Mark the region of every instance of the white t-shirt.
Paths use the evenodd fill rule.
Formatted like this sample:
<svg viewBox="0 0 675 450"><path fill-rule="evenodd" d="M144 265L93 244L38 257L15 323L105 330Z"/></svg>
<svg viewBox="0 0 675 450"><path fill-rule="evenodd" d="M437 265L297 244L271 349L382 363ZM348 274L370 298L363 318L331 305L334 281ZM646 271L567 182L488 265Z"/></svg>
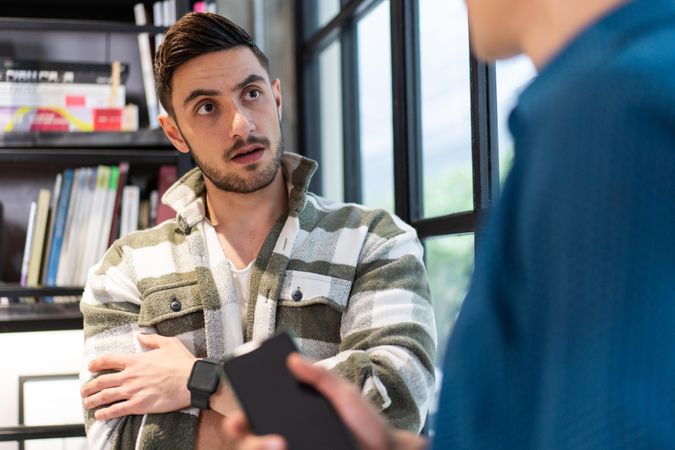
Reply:
<svg viewBox="0 0 675 450"><path fill-rule="evenodd" d="M233 278L235 281L235 288L237 295L237 299L240 306L240 310L242 319L242 324L246 323L245 322L246 313L250 290L250 284L252 269L254 261L250 262L247 267L240 269L236 269L233 263L228 258L232 272Z"/></svg>

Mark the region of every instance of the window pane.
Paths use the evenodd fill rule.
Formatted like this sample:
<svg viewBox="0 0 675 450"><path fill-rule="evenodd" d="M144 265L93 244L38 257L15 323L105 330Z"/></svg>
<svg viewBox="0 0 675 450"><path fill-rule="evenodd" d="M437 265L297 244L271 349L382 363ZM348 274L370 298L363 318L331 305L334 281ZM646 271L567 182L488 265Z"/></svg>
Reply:
<svg viewBox="0 0 675 450"><path fill-rule="evenodd" d="M341 48L340 41L336 41L323 50L319 57L321 117L321 163L319 170L321 174L322 192L323 196L333 201L343 201L344 193L343 147L341 69Z"/></svg>
<svg viewBox="0 0 675 450"><path fill-rule="evenodd" d="M517 101L518 96L535 75L535 70L530 60L525 55L496 63L496 77L498 109L499 161L500 181L504 181L511 167L513 156L513 141L508 126L508 118Z"/></svg>
<svg viewBox="0 0 675 450"><path fill-rule="evenodd" d="M303 3L303 7L305 10L305 37L309 37L329 22L339 13L340 7L340 0L322 0L318 1L312 0L301 0Z"/></svg>
<svg viewBox="0 0 675 450"><path fill-rule="evenodd" d="M423 161L423 216L432 217L453 213L473 210L472 156L471 151L471 113L468 22L464 0L421 0L419 4L422 129Z"/></svg>
<svg viewBox="0 0 675 450"><path fill-rule="evenodd" d="M469 234L429 238L425 239L426 264L432 295L438 334L438 346L437 361L441 361L449 334L467 290L473 269L474 251L474 234Z"/></svg>
<svg viewBox="0 0 675 450"><path fill-rule="evenodd" d="M393 157L391 83L391 60L389 2L384 1L358 23L358 63L360 115L360 132L362 187L362 201L366 206L383 208L390 211L394 211Z"/></svg>

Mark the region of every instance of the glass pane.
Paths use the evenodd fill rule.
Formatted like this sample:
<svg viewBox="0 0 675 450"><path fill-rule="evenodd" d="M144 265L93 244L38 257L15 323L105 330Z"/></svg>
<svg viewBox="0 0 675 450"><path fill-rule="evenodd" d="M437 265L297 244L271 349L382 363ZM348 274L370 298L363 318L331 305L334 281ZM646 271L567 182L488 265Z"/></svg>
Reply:
<svg viewBox="0 0 675 450"><path fill-rule="evenodd" d="M319 54L321 118L321 164L319 168L321 175L322 195L330 200L343 201L344 191L343 147L341 66L341 46L339 41L335 41Z"/></svg>
<svg viewBox="0 0 675 450"><path fill-rule="evenodd" d="M445 349L447 340L467 290L473 269L474 251L474 234L464 234L430 238L425 239L426 264L432 295L438 335L438 346L437 361L441 362Z"/></svg>
<svg viewBox="0 0 675 450"><path fill-rule="evenodd" d="M322 0L318 1L314 0L301 0L306 14L304 19L306 24L305 29L306 30L305 37L309 38L313 34L320 28L324 26L338 14L340 10L340 0Z"/></svg>
<svg viewBox="0 0 675 450"><path fill-rule="evenodd" d="M518 96L536 74L535 69L530 60L524 56L520 56L511 59L497 62L496 67L497 101L499 145L499 166L500 182L504 181L511 167L513 156L513 141L508 126L508 118L517 101Z"/></svg>
<svg viewBox="0 0 675 450"><path fill-rule="evenodd" d="M423 217L433 217L459 212L473 210L473 194L471 140L470 59L468 21L464 0L421 0L419 4L422 131L423 161Z"/></svg>
<svg viewBox="0 0 675 450"><path fill-rule="evenodd" d="M360 115L360 132L362 187L362 202L369 207L383 208L390 211L394 210L393 158L391 82L391 60L389 2L384 1L358 23L358 63Z"/></svg>

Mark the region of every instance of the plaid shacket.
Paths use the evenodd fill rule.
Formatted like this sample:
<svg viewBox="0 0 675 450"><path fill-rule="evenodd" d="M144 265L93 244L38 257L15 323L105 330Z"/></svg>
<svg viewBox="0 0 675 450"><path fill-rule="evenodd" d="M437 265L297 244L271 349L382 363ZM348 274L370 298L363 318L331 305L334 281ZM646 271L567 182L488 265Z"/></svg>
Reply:
<svg viewBox="0 0 675 450"><path fill-rule="evenodd" d="M364 396L372 401L395 427L416 431L422 426L434 389L435 324L421 246L413 229L384 210L372 210L353 204L332 203L305 191L317 164L301 156L285 153L282 167L289 194L289 211L273 227L253 265L247 312L243 327L230 266L221 251L210 255L205 240L204 177L199 169L191 170L167 191L162 201L176 210L177 217L148 230L131 233L116 242L91 270L80 306L84 316L85 354L81 383L93 378L86 366L90 360L105 353L133 353L142 351L135 336L142 331L178 337L196 357L223 357L245 341L260 341L284 329L294 334L301 353L360 386ZM107 421L95 421L92 410L84 413L88 439L92 449L117 448L192 449L198 423L198 409L188 408L179 412L130 416ZM292 298L297 289L304 294L299 302Z"/></svg>

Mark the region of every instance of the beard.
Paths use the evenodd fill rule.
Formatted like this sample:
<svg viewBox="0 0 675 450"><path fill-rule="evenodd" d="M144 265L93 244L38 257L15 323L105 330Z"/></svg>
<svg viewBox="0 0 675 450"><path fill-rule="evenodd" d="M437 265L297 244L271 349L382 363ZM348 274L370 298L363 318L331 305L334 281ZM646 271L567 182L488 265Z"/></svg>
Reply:
<svg viewBox="0 0 675 450"><path fill-rule="evenodd" d="M245 146L258 144L274 151L274 157L269 163L257 162L246 166L245 169L251 176L241 176L235 173L229 173L199 159L187 140L185 141L197 165L205 176L221 191L246 194L255 192L265 188L273 182L280 167L284 150L283 138L282 136L276 146L272 147L268 138L251 136L244 140L237 140L233 146L224 153L223 160L228 162L233 154Z"/></svg>

